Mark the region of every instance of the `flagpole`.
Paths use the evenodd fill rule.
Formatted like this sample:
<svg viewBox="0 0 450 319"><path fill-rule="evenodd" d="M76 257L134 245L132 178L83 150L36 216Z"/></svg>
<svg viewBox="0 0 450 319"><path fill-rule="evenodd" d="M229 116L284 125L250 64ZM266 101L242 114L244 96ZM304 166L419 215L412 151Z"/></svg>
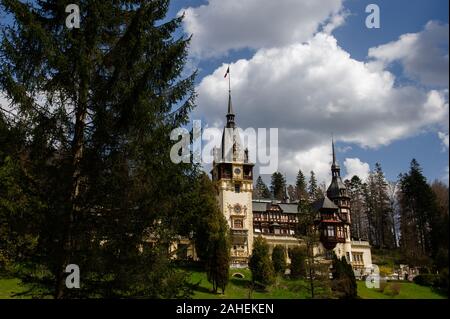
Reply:
<svg viewBox="0 0 450 319"><path fill-rule="evenodd" d="M228 68L229 72L228 76L229 78L229 93L231 96L231 74L230 65Z"/></svg>

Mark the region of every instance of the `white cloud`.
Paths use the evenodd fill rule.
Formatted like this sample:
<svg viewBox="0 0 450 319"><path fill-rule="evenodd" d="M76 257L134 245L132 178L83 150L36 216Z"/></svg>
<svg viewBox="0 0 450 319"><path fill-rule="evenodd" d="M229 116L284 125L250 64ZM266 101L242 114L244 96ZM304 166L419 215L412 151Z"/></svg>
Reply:
<svg viewBox="0 0 450 319"><path fill-rule="evenodd" d="M346 158L344 162L344 165L347 173L344 179L348 179L350 180L355 174L363 180L365 180L369 174L370 172L370 167L368 163L363 162L358 158Z"/></svg>
<svg viewBox="0 0 450 319"><path fill-rule="evenodd" d="M388 144L395 140L411 136L441 123L448 118L448 93L434 90L428 91L409 86L395 87L393 74L351 58L349 54L338 46L335 37L319 32L308 43L288 45L284 47L258 50L252 58L239 60L231 65L233 102L237 123L244 129L248 127L279 128L279 141L280 171L295 175L299 167L306 172L313 168L321 178L328 178L331 149L330 145L331 133L340 141L357 144L363 147L377 147ZM223 77L228 65L222 65L211 74L203 78L197 89L198 95L198 106L193 114L193 118L203 118L210 124L223 124L227 99L227 82Z"/></svg>
<svg viewBox="0 0 450 319"><path fill-rule="evenodd" d="M329 32L343 23L345 16L341 10L343 0L260 0L209 0L207 4L195 8L191 7L180 10L179 14L185 12L184 27L188 34L193 34L191 46L191 52L196 56L207 57L224 55L231 50L247 48L255 49L282 46L308 40L313 34L319 30L323 22L329 21L325 29Z"/></svg>
<svg viewBox="0 0 450 319"><path fill-rule="evenodd" d="M441 140L442 144L444 148L444 150L448 150L449 148L449 134L447 133L442 132L438 132L438 135Z"/></svg>
<svg viewBox="0 0 450 319"><path fill-rule="evenodd" d="M342 10L335 14L331 15L327 22L325 24L322 30L325 34L330 34L336 29L344 24L346 19L350 14L351 13L347 10L342 9Z"/></svg>
<svg viewBox="0 0 450 319"><path fill-rule="evenodd" d="M405 74L413 80L417 80L426 85L435 86L448 87L449 83L449 57L448 53L449 39L449 25L430 21L426 25L423 31L416 33L410 33L401 35L398 40L369 49L369 56L378 60L387 65L395 61L399 61L403 67Z"/></svg>
<svg viewBox="0 0 450 319"><path fill-rule="evenodd" d="M329 183L331 174L330 168L332 156L331 155L331 143L321 143L321 144L312 146L312 147L299 151L295 149L290 150L287 148L283 148L281 152L279 152L280 158L280 171L291 177L295 177L297 175L299 168L309 180L310 172L314 171L317 179L320 183L324 182Z"/></svg>

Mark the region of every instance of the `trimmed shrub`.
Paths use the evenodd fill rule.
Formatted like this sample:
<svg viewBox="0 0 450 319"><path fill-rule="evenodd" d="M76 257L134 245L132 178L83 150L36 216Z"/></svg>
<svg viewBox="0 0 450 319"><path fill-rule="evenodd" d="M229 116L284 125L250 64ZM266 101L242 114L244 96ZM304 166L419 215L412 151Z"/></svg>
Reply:
<svg viewBox="0 0 450 319"><path fill-rule="evenodd" d="M386 287L386 288L384 292L387 295L394 296L399 295L401 289L401 285L398 283L393 283Z"/></svg>
<svg viewBox="0 0 450 319"><path fill-rule="evenodd" d="M290 250L290 256L291 262L290 267L291 273L290 271L290 276L292 279L305 278L306 276L306 266L305 262L306 258L306 250L300 247L296 247Z"/></svg>
<svg viewBox="0 0 450 319"><path fill-rule="evenodd" d="M275 246L272 252L272 261L274 269L277 274L284 274L284 273L286 269L286 254L285 249L282 245L279 245Z"/></svg>
<svg viewBox="0 0 450 319"><path fill-rule="evenodd" d="M440 281L439 275L433 274L422 274L415 276L413 280L414 282L415 283L422 286L435 287L439 285L439 281Z"/></svg>

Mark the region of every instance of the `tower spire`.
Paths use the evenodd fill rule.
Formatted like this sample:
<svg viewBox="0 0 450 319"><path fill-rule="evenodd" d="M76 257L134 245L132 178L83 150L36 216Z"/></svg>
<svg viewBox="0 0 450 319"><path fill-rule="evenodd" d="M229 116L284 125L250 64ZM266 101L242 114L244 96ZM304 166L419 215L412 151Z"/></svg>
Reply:
<svg viewBox="0 0 450 319"><path fill-rule="evenodd" d="M331 168L332 172L332 176L335 177L340 176L340 168L338 162L337 164L335 149L334 141L334 137L332 137L332 156L333 158Z"/></svg>
<svg viewBox="0 0 450 319"><path fill-rule="evenodd" d="M336 160L335 149L334 142L334 138L332 135L332 153L333 161L333 165L336 165Z"/></svg>
<svg viewBox="0 0 450 319"><path fill-rule="evenodd" d="M231 92L231 79L230 66L228 66L226 73L224 77L226 78L228 75L229 92L228 105L228 109L226 117L227 117L227 127L229 128L233 128L235 127L235 123L234 120L235 116L232 105Z"/></svg>

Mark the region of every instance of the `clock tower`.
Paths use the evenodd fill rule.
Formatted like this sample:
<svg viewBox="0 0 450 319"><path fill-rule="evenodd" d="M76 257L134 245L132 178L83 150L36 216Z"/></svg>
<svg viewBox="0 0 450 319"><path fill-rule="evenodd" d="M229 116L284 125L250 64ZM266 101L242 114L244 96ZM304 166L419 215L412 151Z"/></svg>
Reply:
<svg viewBox="0 0 450 319"><path fill-rule="evenodd" d="M227 221L231 232L231 259L232 267L247 267L249 258L253 247L253 224L252 201L253 179L253 168L254 164L249 162L248 149L243 149L241 140L238 129L235 125L235 116L232 105L231 98L231 92L229 92L227 120L227 123L223 131L221 147L214 149L214 159L212 171L212 179L217 183L218 189L218 198L219 206Z"/></svg>

